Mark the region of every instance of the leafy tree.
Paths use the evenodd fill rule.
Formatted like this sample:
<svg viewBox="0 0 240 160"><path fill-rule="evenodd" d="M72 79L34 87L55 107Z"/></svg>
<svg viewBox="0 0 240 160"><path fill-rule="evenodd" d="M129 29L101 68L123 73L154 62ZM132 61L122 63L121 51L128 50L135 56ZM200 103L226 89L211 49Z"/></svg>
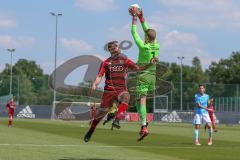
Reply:
<svg viewBox="0 0 240 160"><path fill-rule="evenodd" d="M226 97L229 96L237 96L238 92L239 92L238 89L239 88L237 84L239 84L240 80L240 52L232 52L231 56L230 57L226 59L222 59L218 62L212 62L207 71L207 74L209 74L210 80L211 83L215 83L221 85L221 89L216 90L215 93L215 94L219 96L221 95Z"/></svg>
<svg viewBox="0 0 240 160"><path fill-rule="evenodd" d="M44 75L42 70L39 65L37 65L35 61L29 61L25 59L20 59L13 67L13 75L12 92L15 98L16 99L20 98L19 99L20 104L51 104L52 102L52 90L49 88L48 83L48 75ZM10 70L10 66L11 65L7 64L4 70L0 74L1 80L0 91L0 95L5 95L9 94L9 90Z"/></svg>
<svg viewBox="0 0 240 160"><path fill-rule="evenodd" d="M218 63L213 61L209 67L208 71L207 71L210 76L210 81L213 82L229 84L238 84L240 81L240 52L232 52L230 58L225 59L221 59Z"/></svg>

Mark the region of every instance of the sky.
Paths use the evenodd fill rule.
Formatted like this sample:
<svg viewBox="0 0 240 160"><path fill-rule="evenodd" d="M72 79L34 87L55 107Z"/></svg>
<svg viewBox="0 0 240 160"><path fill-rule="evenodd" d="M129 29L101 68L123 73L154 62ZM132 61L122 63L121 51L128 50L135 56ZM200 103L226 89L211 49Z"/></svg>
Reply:
<svg viewBox="0 0 240 160"><path fill-rule="evenodd" d="M104 51L104 45L111 40L117 40L120 42L124 40L134 41L131 36L131 18L128 13L128 9L131 4L137 3L142 7L145 18L150 27L157 30L157 36L161 47L159 60L163 61L179 63L177 56L184 56L183 64L190 65L193 57L198 56L202 63L204 69L208 68L212 61L217 61L223 58L227 58L231 55L232 51L239 51L240 23L240 2L237 0L137 0L128 1L126 0L42 0L38 1L30 0L0 0L0 71L2 71L6 63L10 63L10 56L6 48L15 48L13 59L13 64L22 58L36 61L44 71L44 73L50 74L54 68L55 19L49 12L63 13L63 16L59 17L58 29L58 45L57 66L58 66L70 59L80 55L95 55L103 59L109 56L109 53ZM133 61L137 61L138 50L135 44L130 49L122 51ZM78 69L68 76L69 83L77 83L79 79L81 71ZM142 36L142 30L139 25L138 30Z"/></svg>

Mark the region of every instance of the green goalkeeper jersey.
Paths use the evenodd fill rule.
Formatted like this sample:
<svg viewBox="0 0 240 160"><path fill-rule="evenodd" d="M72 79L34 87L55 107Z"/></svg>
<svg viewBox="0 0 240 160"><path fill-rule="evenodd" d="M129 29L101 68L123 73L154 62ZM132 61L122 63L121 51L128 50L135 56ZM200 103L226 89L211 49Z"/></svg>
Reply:
<svg viewBox="0 0 240 160"><path fill-rule="evenodd" d="M158 58L159 54L160 46L158 42L157 41L150 43L144 43L140 36L139 35L137 31L137 27L136 25L132 25L132 29L131 32L135 42L137 45L139 49L138 61L136 62L140 65L145 63L150 63L151 59L154 58ZM155 72L156 70L156 65L152 65L152 66L147 68L145 71ZM142 27L145 33L146 30L147 32L148 26L145 21L144 23L141 23Z"/></svg>

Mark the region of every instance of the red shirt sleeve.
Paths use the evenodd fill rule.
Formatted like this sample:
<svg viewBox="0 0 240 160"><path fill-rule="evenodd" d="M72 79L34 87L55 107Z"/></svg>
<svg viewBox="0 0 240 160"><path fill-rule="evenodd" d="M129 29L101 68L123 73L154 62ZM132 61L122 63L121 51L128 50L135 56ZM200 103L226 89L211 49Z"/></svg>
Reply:
<svg viewBox="0 0 240 160"><path fill-rule="evenodd" d="M139 69L139 68L134 62L129 59L126 59L126 62L125 62L128 67L132 69Z"/></svg>
<svg viewBox="0 0 240 160"><path fill-rule="evenodd" d="M105 73L106 69L106 62L104 60L101 64L98 74L98 76L102 77Z"/></svg>
<svg viewBox="0 0 240 160"><path fill-rule="evenodd" d="M11 109L15 109L16 107L16 103L15 102L11 103L13 102L8 102L6 106L6 108ZM10 107L13 106L13 108Z"/></svg>

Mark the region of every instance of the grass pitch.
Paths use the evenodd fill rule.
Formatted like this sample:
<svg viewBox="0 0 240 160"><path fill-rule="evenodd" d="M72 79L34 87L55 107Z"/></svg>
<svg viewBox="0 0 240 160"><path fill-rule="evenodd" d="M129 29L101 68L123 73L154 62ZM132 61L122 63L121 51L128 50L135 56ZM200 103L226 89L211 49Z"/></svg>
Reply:
<svg viewBox="0 0 240 160"><path fill-rule="evenodd" d="M7 128L7 119L0 119L0 160L204 160L237 160L240 156L240 125L228 126L222 125L218 126L219 132L215 133L214 136L213 146L207 146L207 141L208 133L204 133L203 127L200 131L200 141L203 146L194 146L193 141L193 126L190 124L161 124L157 125L151 124L149 128L150 134L141 142L137 142L139 128L139 124L133 123L121 123L122 128L119 130L110 131L110 125L102 126L101 123L92 137L91 141L87 143L83 142L83 137L88 129L88 123L84 122L37 120L24 120L14 119L13 128Z"/></svg>

